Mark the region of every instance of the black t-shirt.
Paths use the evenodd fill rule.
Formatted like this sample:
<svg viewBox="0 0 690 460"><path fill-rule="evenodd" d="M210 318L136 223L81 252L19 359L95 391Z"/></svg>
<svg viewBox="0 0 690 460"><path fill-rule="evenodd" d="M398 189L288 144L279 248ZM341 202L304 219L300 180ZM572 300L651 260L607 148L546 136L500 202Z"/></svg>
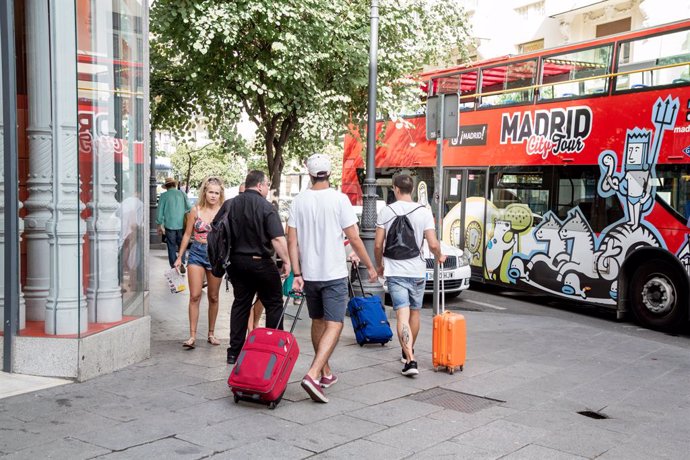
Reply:
<svg viewBox="0 0 690 460"><path fill-rule="evenodd" d="M232 232L231 255L249 255L269 258L275 255L271 240L277 237L284 236L284 230L277 212L273 206L256 190L246 190L245 192L226 202L223 207L229 206L229 215Z"/></svg>

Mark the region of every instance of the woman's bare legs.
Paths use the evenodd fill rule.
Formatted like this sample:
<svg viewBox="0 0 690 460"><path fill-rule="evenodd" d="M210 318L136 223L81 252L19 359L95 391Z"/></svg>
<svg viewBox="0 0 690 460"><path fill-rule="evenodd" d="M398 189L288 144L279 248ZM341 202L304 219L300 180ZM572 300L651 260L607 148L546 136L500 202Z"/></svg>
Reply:
<svg viewBox="0 0 690 460"><path fill-rule="evenodd" d="M208 316L209 328L207 342L213 345L220 345L220 341L214 336L214 330L219 308L219 292L222 280L222 278L217 278L213 276L210 270L206 270L207 288L207 296L209 305Z"/></svg>
<svg viewBox="0 0 690 460"><path fill-rule="evenodd" d="M199 307L202 291L202 286L204 278L205 269L203 267L189 264L187 268L190 293L189 306L189 315L190 337L187 341L183 343L183 346L187 348L194 348L199 314Z"/></svg>

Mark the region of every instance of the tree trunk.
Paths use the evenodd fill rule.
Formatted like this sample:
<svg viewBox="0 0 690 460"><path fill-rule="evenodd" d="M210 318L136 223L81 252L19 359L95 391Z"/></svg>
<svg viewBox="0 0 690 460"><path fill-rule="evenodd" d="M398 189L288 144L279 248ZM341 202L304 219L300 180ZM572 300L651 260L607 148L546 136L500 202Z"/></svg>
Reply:
<svg viewBox="0 0 690 460"><path fill-rule="evenodd" d="M191 176L191 169L193 165L191 153L188 153L189 158L187 171L186 175L186 179L185 192L187 195L189 191L189 184Z"/></svg>
<svg viewBox="0 0 690 460"><path fill-rule="evenodd" d="M284 165L284 158L283 156L284 148L288 141L297 122L297 113L293 109L283 120L280 125L280 129L276 130L278 122L276 115L267 126L265 142L266 147L267 161L272 192L276 198L279 198L280 187Z"/></svg>

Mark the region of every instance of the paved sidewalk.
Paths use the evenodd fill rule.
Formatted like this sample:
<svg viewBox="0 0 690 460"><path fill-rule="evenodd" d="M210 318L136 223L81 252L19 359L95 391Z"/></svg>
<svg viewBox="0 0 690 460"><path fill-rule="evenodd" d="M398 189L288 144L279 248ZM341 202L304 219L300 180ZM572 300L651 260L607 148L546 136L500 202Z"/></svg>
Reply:
<svg viewBox="0 0 690 460"><path fill-rule="evenodd" d="M228 332L228 308L232 295L221 289L221 312L215 333L224 340L218 348L206 343L206 318L203 300L197 348L188 352L180 347L187 334L186 296L167 293L162 273L165 266L165 251L152 251L152 358L118 372L82 383L66 385L0 400L0 453L3 458L257 458L368 458L567 459L590 458L615 459L686 458L690 449L690 391L690 355L687 337L672 337L657 333L632 334L608 320L564 314L526 314L519 311L476 308L479 304L506 301L482 292L465 292L454 304L464 309L468 324L468 360L464 371L451 375L431 370L431 310L423 310L422 331L416 347L421 371L417 378L401 377L400 349L398 345L358 347L348 323L331 363L341 380L327 391L329 404L314 404L298 384L312 359L308 319L299 323L296 332L302 351L283 401L275 410L246 403L234 404L226 383L230 368L224 363ZM579 414L580 410L601 412L610 418L597 420Z"/></svg>

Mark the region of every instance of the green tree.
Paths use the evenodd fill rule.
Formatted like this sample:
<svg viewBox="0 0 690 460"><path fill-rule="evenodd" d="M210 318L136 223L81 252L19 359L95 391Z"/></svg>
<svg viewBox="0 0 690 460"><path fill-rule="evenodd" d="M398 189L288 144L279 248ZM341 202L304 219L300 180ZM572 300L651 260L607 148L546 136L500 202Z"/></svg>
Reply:
<svg viewBox="0 0 690 460"><path fill-rule="evenodd" d="M369 0L156 0L151 10L151 88L154 125L189 134L200 118L204 121L215 138L225 140L221 132L234 129L243 110L257 126L256 150L262 150L274 188L278 186L286 159L291 156L301 157L334 141L349 125L362 126L366 119L369 51ZM389 115L419 109L420 94L419 82L415 77L424 65L440 62L453 50L463 50L467 36L464 13L456 0L381 0L380 5L378 88L379 113Z"/></svg>
<svg viewBox="0 0 690 460"><path fill-rule="evenodd" d="M239 184L244 180L247 169L246 161L242 156L234 155L227 150L214 144L209 144L200 148L193 148L182 143L171 156L174 174L182 179L185 184L185 191L189 191L190 187L198 188L205 177L212 175L222 178L226 187Z"/></svg>

